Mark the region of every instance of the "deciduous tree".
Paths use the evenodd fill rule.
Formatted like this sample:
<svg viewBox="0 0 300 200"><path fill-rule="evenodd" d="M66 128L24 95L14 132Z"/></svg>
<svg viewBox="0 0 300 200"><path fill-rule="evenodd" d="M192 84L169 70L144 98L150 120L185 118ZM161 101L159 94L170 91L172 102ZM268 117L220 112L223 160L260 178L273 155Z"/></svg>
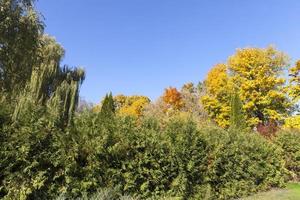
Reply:
<svg viewBox="0 0 300 200"><path fill-rule="evenodd" d="M174 110L178 110L183 107L182 95L176 88L170 87L168 88L166 88L164 93L163 96L163 100L168 106L169 104L169 108Z"/></svg>
<svg viewBox="0 0 300 200"><path fill-rule="evenodd" d="M204 85L206 94L200 99L204 107L208 114L219 126L224 127L229 127L230 111L230 91L231 93L229 74L228 76L227 66L224 64L216 64L207 75L206 80L205 78Z"/></svg>
<svg viewBox="0 0 300 200"><path fill-rule="evenodd" d="M238 49L234 56L229 57L228 65L233 81L239 89L240 97L243 103L243 107L247 115L247 119L251 126L260 123L266 123L272 120L278 121L283 119L288 112L288 109L291 105L284 91L285 78L283 77L285 68L286 70L288 65L288 60L286 55L272 47L265 48L252 48Z"/></svg>
<svg viewBox="0 0 300 200"><path fill-rule="evenodd" d="M118 114L126 116L133 116L138 117L142 116L145 108L150 102L150 100L148 97L144 96L139 96L135 95L131 96L118 95L114 97L114 98L117 111Z"/></svg>

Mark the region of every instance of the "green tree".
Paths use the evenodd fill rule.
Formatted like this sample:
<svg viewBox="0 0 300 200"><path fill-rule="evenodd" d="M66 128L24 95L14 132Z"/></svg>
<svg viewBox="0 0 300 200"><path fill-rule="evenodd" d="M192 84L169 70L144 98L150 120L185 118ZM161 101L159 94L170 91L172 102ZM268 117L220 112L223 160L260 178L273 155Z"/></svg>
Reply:
<svg viewBox="0 0 300 200"><path fill-rule="evenodd" d="M106 95L103 101L100 113L101 118L104 119L111 119L115 114L116 108L115 110L115 105L114 100L112 94L113 93L110 93Z"/></svg>
<svg viewBox="0 0 300 200"><path fill-rule="evenodd" d="M230 128L235 129L242 129L246 128L246 123L244 117L243 109L243 105L241 101L238 93L237 92L233 92L233 93L231 96L231 104L230 121Z"/></svg>
<svg viewBox="0 0 300 200"><path fill-rule="evenodd" d="M43 22L40 20L39 15L33 8L33 1L29 0L1 0L0 3L0 91L9 92L10 96L18 92L25 87L27 81L30 79L32 70L41 60L38 55L39 48L42 44L40 38L43 34L44 26Z"/></svg>

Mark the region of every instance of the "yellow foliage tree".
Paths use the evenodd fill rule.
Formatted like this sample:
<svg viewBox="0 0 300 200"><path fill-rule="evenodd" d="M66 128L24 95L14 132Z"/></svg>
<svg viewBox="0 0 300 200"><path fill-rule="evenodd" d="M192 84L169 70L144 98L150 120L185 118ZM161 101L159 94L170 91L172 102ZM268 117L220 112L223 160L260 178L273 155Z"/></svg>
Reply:
<svg viewBox="0 0 300 200"><path fill-rule="evenodd" d="M298 101L300 96L300 60L298 61L297 61L295 66L291 68L290 68L289 72L290 80L289 90L289 94L292 98L294 100Z"/></svg>
<svg viewBox="0 0 300 200"><path fill-rule="evenodd" d="M204 106L204 108L207 112L211 119L212 119L220 126L225 128L229 126L230 112L230 82L229 77L227 71L227 66L224 64L216 64L207 75L206 79L204 82L204 86L206 91L206 95L201 98L201 101Z"/></svg>
<svg viewBox="0 0 300 200"><path fill-rule="evenodd" d="M258 123L264 123L274 119L276 121L281 120L286 116L288 109L291 105L284 91L284 85L286 81L282 74L288 65L288 59L286 55L272 47L268 47L266 48L252 48L238 49L235 55L234 55L229 58L228 65L232 78L232 82L239 88L240 96L244 106L243 106L249 125L255 125Z"/></svg>
<svg viewBox="0 0 300 200"><path fill-rule="evenodd" d="M132 116L139 117L143 115L143 112L146 106L150 103L150 99L148 97L142 96L132 96L118 95L114 97L114 100L116 105L117 113L124 116Z"/></svg>
<svg viewBox="0 0 300 200"><path fill-rule="evenodd" d="M288 64L288 59L286 55L271 47L265 48L250 48L238 49L234 55L229 58L227 64L218 64L209 72L205 81L206 95L201 99L204 106L211 118L219 125L226 128L229 124L230 103L230 94L236 90L242 102L248 125L253 126L257 125L259 123L265 123L272 119L277 121L284 119L287 115L291 104L284 90L285 79L282 77L284 70Z"/></svg>
<svg viewBox="0 0 300 200"><path fill-rule="evenodd" d="M300 129L300 115L295 115L297 116L294 116L286 118L284 126L286 128L295 128Z"/></svg>

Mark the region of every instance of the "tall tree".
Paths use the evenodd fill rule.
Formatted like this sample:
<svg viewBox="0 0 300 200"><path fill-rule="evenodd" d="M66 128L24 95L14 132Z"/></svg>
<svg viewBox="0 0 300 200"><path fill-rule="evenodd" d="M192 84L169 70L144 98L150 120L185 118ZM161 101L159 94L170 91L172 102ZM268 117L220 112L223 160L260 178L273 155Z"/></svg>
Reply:
<svg viewBox="0 0 300 200"><path fill-rule="evenodd" d="M33 109L39 106L42 107L43 112L49 112L55 115L60 124L67 125L71 123L73 114L78 100L79 88L84 79L85 75L83 70L79 68L72 69L68 67L60 67L60 63L64 53L64 49L51 37L43 33L44 25L40 19L39 15L34 9L34 1L28 0L1 0L0 5L0 93L2 97L2 102L7 101L14 108L13 115L13 121L26 118L23 115L32 113L29 109Z"/></svg>
<svg viewBox="0 0 300 200"><path fill-rule="evenodd" d="M288 63L288 59L286 55L272 47L265 48L252 48L238 49L235 55L234 55L229 58L228 65L231 75L233 81L240 91L240 97L244 105L245 112L247 115L247 119L251 126L260 123L266 123L272 120L278 121L284 118L288 113L288 109L291 105L284 91L285 78L283 77L285 68L287 70Z"/></svg>
<svg viewBox="0 0 300 200"><path fill-rule="evenodd" d="M278 121L284 119L289 113L289 109L292 105L284 89L285 81L283 74L288 65L288 60L285 54L271 47L265 48L252 48L238 49L236 53L228 59L228 64L220 64L215 66L208 74L204 83L207 94L202 99L202 103L212 119L217 122L220 126L225 127L229 126L230 112L230 94L234 87L239 90L239 96L243 104L243 109L246 116L247 124L254 126L260 123L267 123L270 121Z"/></svg>
<svg viewBox="0 0 300 200"><path fill-rule="evenodd" d="M210 118L214 120L219 126L224 127L228 127L230 123L229 124L230 114L230 91L232 91L230 84L230 80L227 67L225 64L217 64L211 69L206 78L204 82L205 94L201 97L201 101Z"/></svg>
<svg viewBox="0 0 300 200"><path fill-rule="evenodd" d="M298 101L300 98L300 60L296 62L295 66L291 67L289 70L289 74L290 78L289 80L290 84L288 88L289 90L289 94L292 99L296 101Z"/></svg>
<svg viewBox="0 0 300 200"><path fill-rule="evenodd" d="M243 105L239 96L238 92L234 91L231 96L231 102L230 123L230 128L237 129L243 129L247 127L246 124L244 115L243 110Z"/></svg>
<svg viewBox="0 0 300 200"><path fill-rule="evenodd" d="M0 92L2 91L9 92L9 94L18 93L24 87L31 76L31 72L34 66L40 61L38 54L38 50L41 45L40 37L43 33L44 25L40 19L38 14L33 7L33 1L29 0L1 0L0 3Z"/></svg>
<svg viewBox="0 0 300 200"><path fill-rule="evenodd" d="M115 106L114 100L112 94L113 93L110 93L106 95L103 101L100 113L101 118L104 119L111 119L115 114L116 109Z"/></svg>

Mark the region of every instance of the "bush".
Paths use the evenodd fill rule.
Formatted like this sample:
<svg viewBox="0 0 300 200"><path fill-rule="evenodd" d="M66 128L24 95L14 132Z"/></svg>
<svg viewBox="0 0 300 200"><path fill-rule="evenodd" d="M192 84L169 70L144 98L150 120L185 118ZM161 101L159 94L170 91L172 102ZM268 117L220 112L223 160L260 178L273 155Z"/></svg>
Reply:
<svg viewBox="0 0 300 200"><path fill-rule="evenodd" d="M206 145L203 139L201 138L196 126L193 122L189 121L185 122L175 121L170 122L163 130L156 120L149 119L139 122L127 117L128 118L118 118L113 134L102 130L102 138L110 138L110 143L102 142L102 146L98 144L96 155L98 166L102 168L102 174L104 174L104 181L106 186L120 188L122 194L138 195L142 198L153 197L158 197L166 195L178 196L188 198L194 193L194 188L202 184L204 180L206 149ZM96 171L101 171L97 168Z"/></svg>
<svg viewBox="0 0 300 200"><path fill-rule="evenodd" d="M275 139L275 143L282 148L284 152L285 166L289 172L288 175L287 179L292 180L299 181L300 179L300 133L298 129L292 129L288 130L284 130L278 133Z"/></svg>
<svg viewBox="0 0 300 200"><path fill-rule="evenodd" d="M70 199L79 198L86 199L110 196L114 199L129 197L127 195L144 199L149 198L157 199L161 198L196 199L228 199L242 196L272 187L283 185L284 162L279 148L259 135L235 132L232 128L229 132L215 127L198 127L193 121L186 118L175 118L163 125L155 119L136 119L128 117L112 117L109 123L96 113L86 111L77 115L74 121L74 126L62 130L52 125L51 120L43 117L35 121L30 121L19 126L15 125L4 126L6 139L2 141L0 170L1 192L2 197L23 199L52 199L61 194L60 198ZM109 192L107 188L115 188Z"/></svg>
<svg viewBox="0 0 300 200"><path fill-rule="evenodd" d="M11 199L24 199L49 198L54 197L57 193L59 188L63 185L64 179L64 173L66 169L66 165L65 164L67 160L63 149L64 143L66 140L63 136L62 132L50 126L42 119L31 125L13 126L5 127L4 131L6 134L6 141L3 143L4 147L2 152L1 150L1 161L0 165L1 175L1 195Z"/></svg>
<svg viewBox="0 0 300 200"><path fill-rule="evenodd" d="M248 195L252 193L269 189L272 187L280 187L284 185L283 172L284 174L284 164L280 149L259 135L251 133L242 133L232 130L228 132L217 128L211 128L204 130L202 130L210 149L207 174L206 176L207 182L211 189L211 199L230 199Z"/></svg>

